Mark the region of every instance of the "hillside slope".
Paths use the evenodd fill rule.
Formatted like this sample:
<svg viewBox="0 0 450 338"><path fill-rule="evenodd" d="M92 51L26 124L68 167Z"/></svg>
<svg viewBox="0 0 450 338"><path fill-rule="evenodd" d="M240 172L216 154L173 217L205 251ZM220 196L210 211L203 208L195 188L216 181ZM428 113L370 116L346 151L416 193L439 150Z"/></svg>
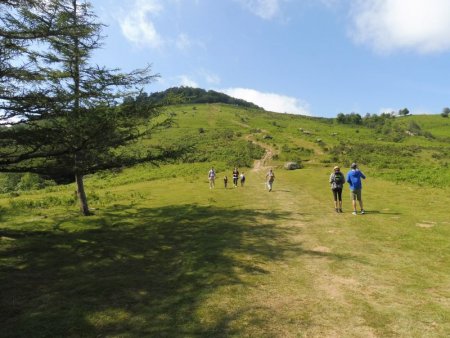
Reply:
<svg viewBox="0 0 450 338"><path fill-rule="evenodd" d="M334 124L331 120L294 116L214 104L171 107L177 124L136 146L190 142L195 148L180 162L161 166L141 165L118 172L103 172L86 178L86 189L94 215L90 217L78 216L72 186L55 186L40 190L0 195L0 299L1 337L83 336L90 337L196 336L307 337L446 337L450 331L450 258L449 187L433 187L431 178L419 170L437 170L445 177L441 164L449 158L436 156L448 151L445 129L434 133L441 120L433 116L419 116L393 121L400 124L413 120L435 137L411 136L400 141L378 140L379 134L374 129ZM332 149L343 144L355 152L373 146L373 151L360 166L367 175L362 191L368 214L352 216L348 188L344 187L344 214L335 214L328 182L334 156L342 156L343 161L352 160L353 153L333 153ZM221 179L230 174L235 160L243 159L260 163L252 168L239 167L247 176L245 187L224 189ZM397 183L408 169L394 166L387 169L377 168L382 161L416 163L421 179L408 175L403 183ZM301 160L305 168L289 172L280 168L285 160ZM207 171L212 164L217 168L218 178L215 189L208 188ZM269 193L264 183L268 167L275 169L274 190Z"/></svg>

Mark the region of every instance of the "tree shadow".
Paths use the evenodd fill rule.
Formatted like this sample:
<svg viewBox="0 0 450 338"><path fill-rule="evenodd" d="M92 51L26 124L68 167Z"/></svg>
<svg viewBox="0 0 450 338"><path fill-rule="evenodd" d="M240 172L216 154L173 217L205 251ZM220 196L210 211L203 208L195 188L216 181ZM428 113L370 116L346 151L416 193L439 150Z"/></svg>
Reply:
<svg viewBox="0 0 450 338"><path fill-rule="evenodd" d="M0 228L0 235L12 239L9 245L0 244L0 312L2 337L91 337L114 336L138 337L147 336L168 336L172 337L217 334L224 337L226 328L223 323L205 324L196 312L207 297L220 287L246 284L245 275L270 273L252 262L268 260L275 261L282 260L287 253L324 256L323 253L304 251L299 244L290 240L293 229L277 228L277 221L288 218L290 214L273 211L225 209L213 206L183 205L158 208L143 208L130 210L120 206L106 210L101 217L91 218L70 217L66 221L82 223L76 230L64 226L64 220L55 220L57 227L46 231L6 230ZM331 259L345 259L327 254Z"/></svg>

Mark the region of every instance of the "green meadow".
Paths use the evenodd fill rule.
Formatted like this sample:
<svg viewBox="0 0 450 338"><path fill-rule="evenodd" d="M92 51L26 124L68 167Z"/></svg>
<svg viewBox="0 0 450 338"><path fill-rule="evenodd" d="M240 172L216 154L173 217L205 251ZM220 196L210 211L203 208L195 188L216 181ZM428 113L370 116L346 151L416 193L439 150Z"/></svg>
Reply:
<svg viewBox="0 0 450 338"><path fill-rule="evenodd" d="M51 185L41 189L6 192L0 196L0 337L400 337L448 337L450 333L450 169L450 121L440 116L407 116L394 119L381 128L338 124L335 120L280 114L219 104L171 106L174 126L138 143L137 147L184 144L191 148L179 161L157 165L148 164L87 176L85 182L92 217L79 216L73 185ZM344 214L335 213L328 179L333 165L340 164L344 172L356 160L367 177L363 184L363 197L367 215L352 215L348 185L344 189ZM231 173L234 164L247 175L245 187L232 188ZM275 169L274 191L268 192L264 183L268 168ZM215 189L209 189L207 174L212 165L218 172ZM291 171L282 169L286 161L298 161L303 168ZM229 177L228 189L223 188L224 175Z"/></svg>

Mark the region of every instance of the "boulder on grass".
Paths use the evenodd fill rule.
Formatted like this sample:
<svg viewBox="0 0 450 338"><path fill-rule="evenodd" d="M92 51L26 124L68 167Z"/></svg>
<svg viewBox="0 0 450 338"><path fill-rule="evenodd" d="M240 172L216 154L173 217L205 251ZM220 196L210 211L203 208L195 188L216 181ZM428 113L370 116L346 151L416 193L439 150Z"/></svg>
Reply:
<svg viewBox="0 0 450 338"><path fill-rule="evenodd" d="M300 169L301 167L299 163L295 162L288 162L284 164L284 169L289 170L293 170Z"/></svg>

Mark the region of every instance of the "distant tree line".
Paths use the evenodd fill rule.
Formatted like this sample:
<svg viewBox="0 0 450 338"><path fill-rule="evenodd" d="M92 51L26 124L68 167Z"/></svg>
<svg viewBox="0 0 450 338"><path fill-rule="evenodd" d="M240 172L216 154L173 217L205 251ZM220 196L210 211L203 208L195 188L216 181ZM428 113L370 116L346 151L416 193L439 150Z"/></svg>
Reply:
<svg viewBox="0 0 450 338"><path fill-rule="evenodd" d="M250 102L240 99L234 98L226 94L212 90L206 90L199 88L186 87L182 86L183 87L173 87L161 92L155 92L150 94L143 92L133 98L127 98L125 102L127 104L133 103L142 104L147 103L154 104L168 103L166 102L183 104L190 103L198 104L205 103L221 103L256 109L262 109L262 108Z"/></svg>
<svg viewBox="0 0 450 338"><path fill-rule="evenodd" d="M395 117L396 115L401 116L406 116L410 114L409 110L407 108L403 108L396 112L393 111L389 113L383 113L379 115L367 113L363 118L360 114L352 112L348 114L340 113L336 116L336 121L341 124L367 125L367 124L371 125L376 124L376 125L383 124L385 120Z"/></svg>

